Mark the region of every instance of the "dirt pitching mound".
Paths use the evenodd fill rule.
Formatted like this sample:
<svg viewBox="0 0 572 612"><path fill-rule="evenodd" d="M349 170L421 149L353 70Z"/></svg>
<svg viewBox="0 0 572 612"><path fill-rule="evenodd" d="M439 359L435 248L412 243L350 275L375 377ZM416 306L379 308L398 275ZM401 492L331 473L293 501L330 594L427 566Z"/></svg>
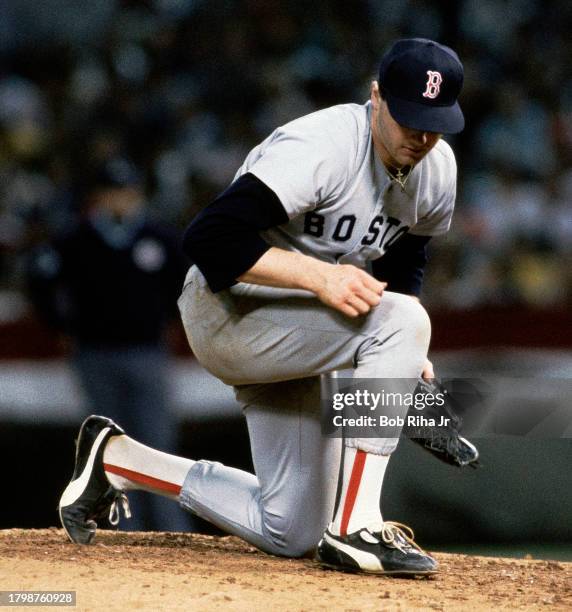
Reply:
<svg viewBox="0 0 572 612"><path fill-rule="evenodd" d="M93 546L78 546L69 542L61 529L0 531L0 590L76 590L77 608L48 608L67 610L215 610L309 610L415 610L572 609L572 563L548 561L504 559L445 554L437 554L441 572L433 578L404 579L347 574L320 569L312 560L291 560L264 555L235 537L216 537L193 534L149 533L122 533L100 530Z"/></svg>

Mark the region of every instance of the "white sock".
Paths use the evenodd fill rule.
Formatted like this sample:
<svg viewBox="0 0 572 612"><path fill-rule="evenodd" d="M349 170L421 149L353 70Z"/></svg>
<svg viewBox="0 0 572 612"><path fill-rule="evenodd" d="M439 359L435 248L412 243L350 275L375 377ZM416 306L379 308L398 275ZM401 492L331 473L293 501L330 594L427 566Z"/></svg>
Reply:
<svg viewBox="0 0 572 612"><path fill-rule="evenodd" d="M120 490L144 490L159 494L173 499L177 499L184 481L190 468L194 465L194 461L165 453L146 446L124 435L118 435L110 438L104 450L103 459L105 473L111 485Z"/></svg>
<svg viewBox="0 0 572 612"><path fill-rule="evenodd" d="M343 478L341 495L334 519L329 528L333 534L343 536L367 527L375 531L381 530L383 522L380 506L381 490L390 455L380 455L369 453L346 446L345 450Z"/></svg>

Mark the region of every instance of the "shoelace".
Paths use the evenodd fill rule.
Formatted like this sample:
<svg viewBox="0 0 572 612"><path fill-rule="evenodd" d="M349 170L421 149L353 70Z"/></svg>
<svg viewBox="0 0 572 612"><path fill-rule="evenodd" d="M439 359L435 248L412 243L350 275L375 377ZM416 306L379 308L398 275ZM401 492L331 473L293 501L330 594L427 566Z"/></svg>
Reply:
<svg viewBox="0 0 572 612"><path fill-rule="evenodd" d="M379 535L385 544L393 546L402 552L405 553L412 549L424 555L428 554L416 544L414 540L414 532L410 527L401 523L392 521L384 521L381 531L377 531L375 535Z"/></svg>
<svg viewBox="0 0 572 612"><path fill-rule="evenodd" d="M121 504L125 518L130 519L131 517L131 513L128 499L125 493L121 492L116 497L110 507L109 512L109 516L108 518L111 525L115 526L119 523L120 517L120 512L119 507Z"/></svg>

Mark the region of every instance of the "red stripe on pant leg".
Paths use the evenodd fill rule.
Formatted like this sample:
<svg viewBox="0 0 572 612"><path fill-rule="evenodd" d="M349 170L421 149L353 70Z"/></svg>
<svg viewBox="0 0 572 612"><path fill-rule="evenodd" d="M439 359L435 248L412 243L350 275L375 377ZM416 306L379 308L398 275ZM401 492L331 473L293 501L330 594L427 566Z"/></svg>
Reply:
<svg viewBox="0 0 572 612"><path fill-rule="evenodd" d="M104 470L140 484L163 491L179 495L181 490L181 486L137 472L124 468L110 464L104 463Z"/></svg>
<svg viewBox="0 0 572 612"><path fill-rule="evenodd" d="M346 493L343 511L340 531L342 536L347 535L347 529L351 515L355 502L364 468L366 457L366 452L359 450L357 450L354 460L348 488Z"/></svg>

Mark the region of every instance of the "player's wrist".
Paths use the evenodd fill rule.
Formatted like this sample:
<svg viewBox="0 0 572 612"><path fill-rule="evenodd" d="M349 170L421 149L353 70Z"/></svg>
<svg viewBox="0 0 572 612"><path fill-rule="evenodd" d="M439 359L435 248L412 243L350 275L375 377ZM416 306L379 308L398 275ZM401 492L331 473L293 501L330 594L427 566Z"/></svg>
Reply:
<svg viewBox="0 0 572 612"><path fill-rule="evenodd" d="M318 295L327 286L327 278L328 268L332 265L309 256L303 256L304 260L300 262L300 269L303 271L299 278L303 289L308 290Z"/></svg>

